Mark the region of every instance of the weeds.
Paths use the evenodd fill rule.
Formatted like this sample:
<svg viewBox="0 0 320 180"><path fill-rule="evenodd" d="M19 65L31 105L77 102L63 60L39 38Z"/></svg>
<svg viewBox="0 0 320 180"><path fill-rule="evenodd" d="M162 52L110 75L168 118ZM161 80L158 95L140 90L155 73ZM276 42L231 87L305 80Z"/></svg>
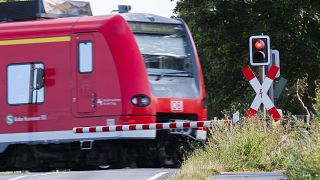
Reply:
<svg viewBox="0 0 320 180"><path fill-rule="evenodd" d="M287 176L292 179L318 178L320 170L320 125L316 124L308 131L303 128L297 128L293 131L288 132L287 129L280 125L272 126L265 128L266 125L260 121L257 120L235 126L231 131L231 127L218 127L216 126L211 128L211 135L204 147L196 150L183 162L182 169L176 176L177 179L205 179L215 173L226 171L230 172L235 171L263 171L286 170Z"/></svg>
<svg viewBox="0 0 320 180"><path fill-rule="evenodd" d="M196 150L182 165L182 171L177 175L177 179L204 179L216 172L227 171L253 171L258 170L269 171L277 169L282 169L285 156L282 152L282 148L287 148L281 144L281 138L280 134L284 134L280 128L269 128L267 131L264 124L257 121L253 122L247 123L233 127L232 131L230 127L223 127L215 126L211 128L210 137L204 148ZM195 174L190 172L196 172Z"/></svg>
<svg viewBox="0 0 320 180"><path fill-rule="evenodd" d="M206 179L215 173L226 171L265 171L284 170L289 179L320 179L320 91L319 87L317 91L315 108L318 114L313 120L311 127L305 128L303 124L296 123L294 129L281 125L267 125L260 120L255 120L248 122L244 122L233 127L223 126L213 126L210 130L210 135L204 147L198 148L189 155L182 164L181 171L176 174L176 179Z"/></svg>
<svg viewBox="0 0 320 180"><path fill-rule="evenodd" d="M299 133L295 132L295 136L290 140L294 141L295 146L290 149L290 155L287 159L286 166L286 172L287 176L291 179L319 179L320 173L320 125L319 120L312 126L310 131L301 132Z"/></svg>

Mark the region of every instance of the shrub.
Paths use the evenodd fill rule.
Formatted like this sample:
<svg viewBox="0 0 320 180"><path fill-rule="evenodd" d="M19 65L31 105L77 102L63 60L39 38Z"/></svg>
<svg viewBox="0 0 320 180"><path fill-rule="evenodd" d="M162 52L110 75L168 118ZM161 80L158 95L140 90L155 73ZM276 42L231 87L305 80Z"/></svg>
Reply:
<svg viewBox="0 0 320 180"><path fill-rule="evenodd" d="M260 121L255 120L233 127L223 126L225 127L215 126L211 128L211 134L204 148L197 150L193 153L183 162L181 171L177 175L177 179L203 179L211 175L216 172L227 171L270 171L283 168L286 156L284 149L288 149L287 143L282 143L283 139L282 137L284 129L277 126L266 128L266 125Z"/></svg>
<svg viewBox="0 0 320 180"><path fill-rule="evenodd" d="M210 129L210 135L204 147L198 149L189 155L182 164L181 171L176 174L176 179L205 179L215 173L226 171L262 171L285 170L289 179L320 179L320 87L317 90L315 109L317 110L317 116L312 120L310 128L306 129L303 124L301 125L297 124L294 130L288 132L287 128L281 125L267 125L260 120L256 120L240 124L234 127L220 126L215 126Z"/></svg>
<svg viewBox="0 0 320 180"><path fill-rule="evenodd" d="M320 125L319 121L313 124L310 131L300 132L298 136L294 139L296 146L290 150L290 155L287 159L286 171L286 175L291 179L319 179L320 173Z"/></svg>
<svg viewBox="0 0 320 180"><path fill-rule="evenodd" d="M302 131L301 129L295 132L297 136L293 136L292 140L294 140L296 145L292 150L291 148L290 156L287 160L286 172L287 176L291 179L320 179L320 86L316 90L316 97L315 99L316 103L314 106L317 114L313 120L312 125L309 131Z"/></svg>

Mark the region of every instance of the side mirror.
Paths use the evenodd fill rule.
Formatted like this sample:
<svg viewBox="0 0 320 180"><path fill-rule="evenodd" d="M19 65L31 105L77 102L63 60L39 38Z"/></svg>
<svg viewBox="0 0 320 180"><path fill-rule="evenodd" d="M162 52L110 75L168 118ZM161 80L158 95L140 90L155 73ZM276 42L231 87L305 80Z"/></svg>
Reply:
<svg viewBox="0 0 320 180"><path fill-rule="evenodd" d="M35 90L39 90L44 87L44 70L41 68L37 68L36 71L36 85Z"/></svg>

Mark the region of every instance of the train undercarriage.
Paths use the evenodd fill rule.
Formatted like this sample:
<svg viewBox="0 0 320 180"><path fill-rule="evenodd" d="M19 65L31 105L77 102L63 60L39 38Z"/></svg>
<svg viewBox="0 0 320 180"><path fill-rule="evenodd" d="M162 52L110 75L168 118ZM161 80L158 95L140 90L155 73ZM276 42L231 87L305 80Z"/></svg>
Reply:
<svg viewBox="0 0 320 180"><path fill-rule="evenodd" d="M180 135L172 135L165 131L159 131L157 139L143 140L132 139L122 140L101 140L53 144L20 144L10 145L5 152L0 155L0 170L5 171L11 170L14 171L21 170L38 171L63 170L77 170L100 169L113 168L136 167L150 168L153 167L178 167L180 164L184 154L187 152L190 146L191 137L184 137Z"/></svg>

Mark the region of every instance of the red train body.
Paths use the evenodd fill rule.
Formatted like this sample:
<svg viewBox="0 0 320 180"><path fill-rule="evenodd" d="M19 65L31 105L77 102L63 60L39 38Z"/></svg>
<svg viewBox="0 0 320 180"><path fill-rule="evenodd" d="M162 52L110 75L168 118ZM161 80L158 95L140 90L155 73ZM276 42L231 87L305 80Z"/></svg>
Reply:
<svg viewBox="0 0 320 180"><path fill-rule="evenodd" d="M71 162L79 163L83 153L81 151L95 147L94 141L102 151L116 145L117 141L134 139L139 140L150 139L155 143L160 140L160 132L153 130L82 134L73 134L72 129L76 127L159 123L173 121L206 121L205 92L203 79L197 52L189 31L185 24L181 21L143 14L134 14L128 13L119 15L49 19L19 22L8 22L0 24L0 91L0 151L2 160L7 162L2 168L26 168L28 162L32 160L44 161L47 152L61 156L66 157L66 150L59 152L59 147L70 147L74 153L78 147L77 155L72 159L64 158ZM192 137L197 140L206 140L206 130L199 128L188 132L168 131L167 135ZM90 158L90 150L86 150L86 163L99 159L94 165L106 164L108 159L113 156ZM18 161L7 158L24 154L28 151L32 154L28 159ZM49 167L70 167L65 164ZM135 143L135 141L127 142L122 141L123 144ZM61 158L54 158L58 162L62 162Z"/></svg>

